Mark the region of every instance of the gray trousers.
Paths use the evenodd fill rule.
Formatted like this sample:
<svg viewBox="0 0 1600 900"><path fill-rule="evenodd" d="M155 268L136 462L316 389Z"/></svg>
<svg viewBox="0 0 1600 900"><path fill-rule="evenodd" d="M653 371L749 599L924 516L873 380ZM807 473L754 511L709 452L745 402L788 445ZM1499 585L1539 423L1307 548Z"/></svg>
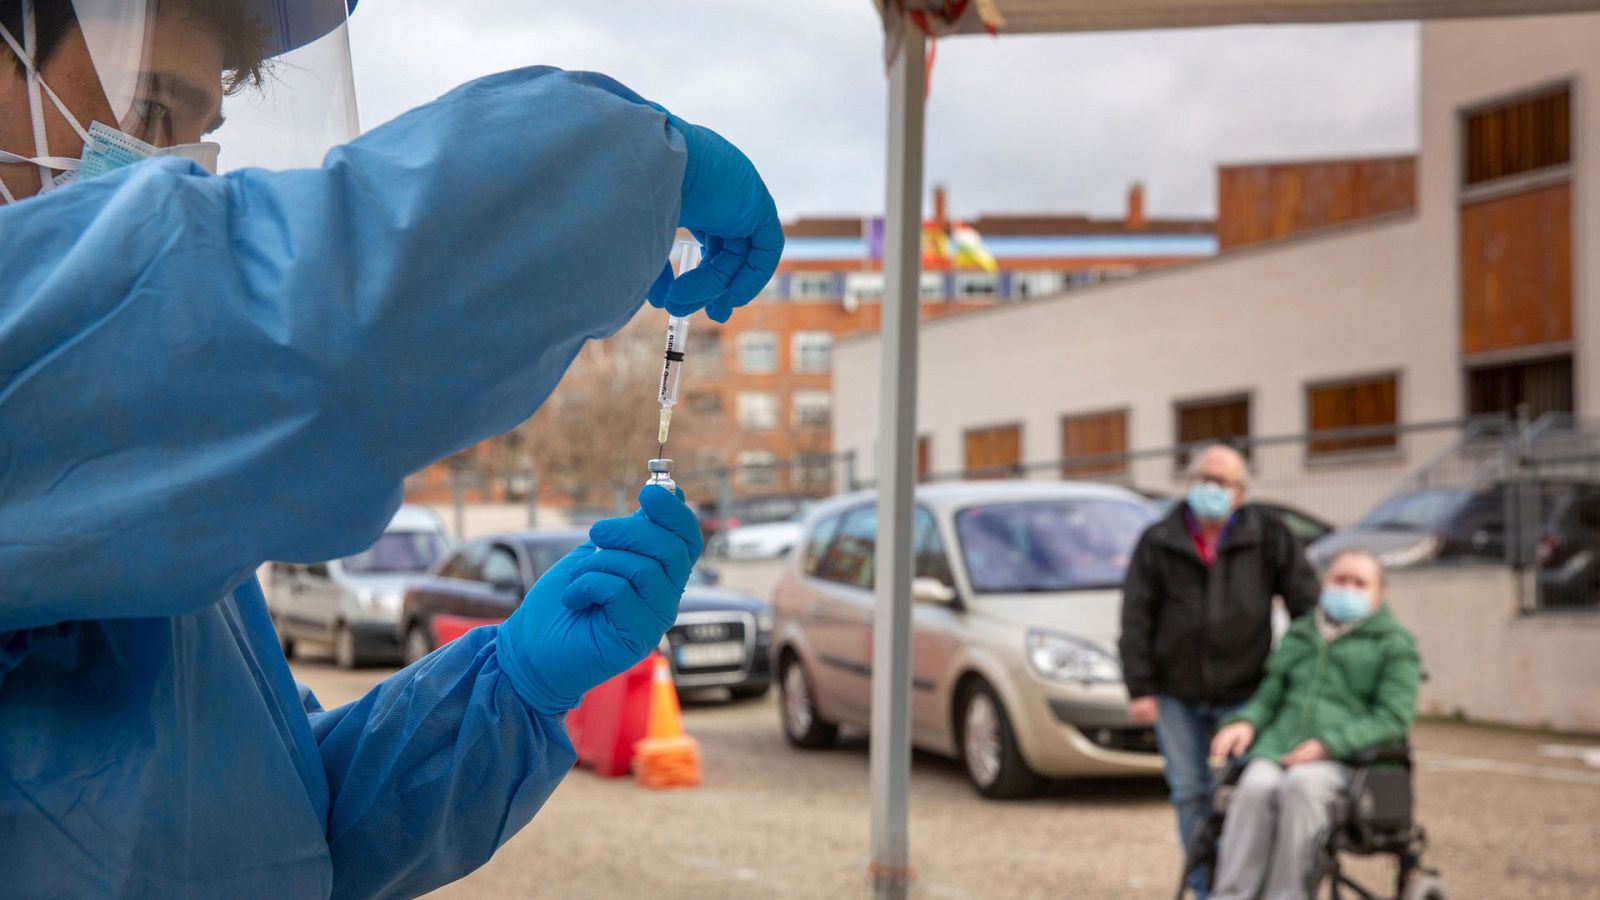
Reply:
<svg viewBox="0 0 1600 900"><path fill-rule="evenodd" d="M1286 770L1273 762L1257 759L1249 762L1232 794L1220 840L1218 860L1210 900L1303 900L1309 896L1306 883L1331 817L1330 804L1347 788L1353 772L1349 766L1330 761L1303 763Z"/></svg>

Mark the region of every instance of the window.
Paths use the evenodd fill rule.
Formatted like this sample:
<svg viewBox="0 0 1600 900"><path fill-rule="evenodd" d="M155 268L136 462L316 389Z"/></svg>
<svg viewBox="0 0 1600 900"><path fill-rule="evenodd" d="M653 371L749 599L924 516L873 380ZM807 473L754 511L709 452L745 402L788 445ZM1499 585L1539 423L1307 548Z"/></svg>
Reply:
<svg viewBox="0 0 1600 900"><path fill-rule="evenodd" d="M763 391L744 391L738 393L736 399L736 416L739 427L748 430L769 430L778 427L778 399L775 393Z"/></svg>
<svg viewBox="0 0 1600 900"><path fill-rule="evenodd" d="M1566 165L1571 161L1571 90L1564 86L1538 95L1477 110L1466 115L1464 125L1464 183L1470 186L1529 172Z"/></svg>
<svg viewBox="0 0 1600 900"><path fill-rule="evenodd" d="M1085 499L1000 503L966 508L958 513L954 523L973 589L979 593L1032 593L1120 587L1135 544L1156 515L1148 504L1106 499Z"/></svg>
<svg viewBox="0 0 1600 900"><path fill-rule="evenodd" d="M831 394L824 391L796 391L792 396L793 424L795 428L812 429L824 429L831 426Z"/></svg>
<svg viewBox="0 0 1600 900"><path fill-rule="evenodd" d="M983 272L962 272L956 274L954 278L956 296L961 298L984 297L995 297L1000 295L1000 275Z"/></svg>
<svg viewBox="0 0 1600 900"><path fill-rule="evenodd" d="M742 487L769 487L776 483L776 458L772 453L764 451L743 451L737 454L736 461L738 468L738 481Z"/></svg>
<svg viewBox="0 0 1600 900"><path fill-rule="evenodd" d="M954 587L954 580L947 555L934 518L926 508L918 506L915 511L913 543L914 578L932 578L949 587Z"/></svg>
<svg viewBox="0 0 1600 900"><path fill-rule="evenodd" d="M1127 430L1128 410L1117 410L1108 412L1065 416L1061 419L1062 477L1066 479L1125 475L1128 470L1127 458L1112 456L1128 452ZM1091 458L1081 462L1072 462L1074 458Z"/></svg>
<svg viewBox="0 0 1600 900"><path fill-rule="evenodd" d="M842 515L833 515L822 520L816 524L807 540L803 565L805 573L814 576L819 575L827 550L839 528Z"/></svg>
<svg viewBox="0 0 1600 900"><path fill-rule="evenodd" d="M1064 288L1064 278L1060 273L1049 271L1033 271L1029 272L1016 272L1012 274L1011 296L1020 299L1025 299L1045 296L1061 292Z"/></svg>
<svg viewBox="0 0 1600 900"><path fill-rule="evenodd" d="M924 300L944 300L947 295L945 277L942 273L922 273L920 277L920 297Z"/></svg>
<svg viewBox="0 0 1600 900"><path fill-rule="evenodd" d="M844 295L846 300L856 302L879 302L883 298L885 281L882 273L872 272L868 273L850 273L845 275Z"/></svg>
<svg viewBox="0 0 1600 900"><path fill-rule="evenodd" d="M520 590L521 582L518 565L513 551L503 545L495 544L489 551L484 561L481 580L493 586L513 586Z"/></svg>
<svg viewBox="0 0 1600 900"><path fill-rule="evenodd" d="M831 353L833 342L833 334L823 331L799 331L792 335L792 368L794 372L825 373L831 370Z"/></svg>
<svg viewBox="0 0 1600 900"><path fill-rule="evenodd" d="M720 392L713 390L702 389L689 392L685 398L686 407L693 413L697 415L720 415L722 408L722 398Z"/></svg>
<svg viewBox="0 0 1600 900"><path fill-rule="evenodd" d="M819 300L838 297L836 279L833 273L813 273L794 273L790 279L790 298L798 300Z"/></svg>
<svg viewBox="0 0 1600 900"><path fill-rule="evenodd" d="M917 438L916 447L916 474L918 482L924 482L930 479L932 469L931 446L931 436L923 435Z"/></svg>
<svg viewBox="0 0 1600 900"><path fill-rule="evenodd" d="M755 374L770 373L776 371L777 353L777 339L775 333L768 331L750 331L738 335L738 347L739 367L742 372Z"/></svg>
<svg viewBox="0 0 1600 900"><path fill-rule="evenodd" d="M1397 380L1394 374L1373 378L1307 386L1307 430L1311 432L1396 425L1398 421L1397 408ZM1313 456L1359 450L1390 449L1398 447L1397 433L1392 432L1362 436L1313 438L1308 445L1308 453Z"/></svg>
<svg viewBox="0 0 1600 900"><path fill-rule="evenodd" d="M391 573L415 573L425 571L449 548L445 537L437 531L385 531L373 546L359 554L341 559L341 565L346 572L368 574Z"/></svg>
<svg viewBox="0 0 1600 900"><path fill-rule="evenodd" d="M721 339L723 330L716 328L701 328L690 331L688 342L688 355L695 360L695 364L710 363L719 359L722 351Z"/></svg>
<svg viewBox="0 0 1600 900"><path fill-rule="evenodd" d="M462 548L440 571L440 576L457 579L472 581L482 580L482 571L484 560L488 553L489 546L487 542L480 541L471 543Z"/></svg>
<svg viewBox="0 0 1600 900"><path fill-rule="evenodd" d="M1006 425L995 427L969 430L964 433L964 442L966 478L1002 478L1018 474L1021 460L1021 425Z"/></svg>
<svg viewBox="0 0 1600 900"><path fill-rule="evenodd" d="M796 489L810 491L826 491L832 487L832 467L830 454L801 454L793 476Z"/></svg>
<svg viewBox="0 0 1600 900"><path fill-rule="evenodd" d="M1514 413L1521 404L1528 404L1530 416L1536 418L1548 412L1574 412L1573 366L1571 356L1559 358L1506 365L1473 368L1468 371L1468 414Z"/></svg>
<svg viewBox="0 0 1600 900"><path fill-rule="evenodd" d="M1250 399L1247 395L1180 403L1175 406L1177 439L1179 444L1186 445L1213 443L1228 443L1250 436ZM1176 457L1177 468L1184 469L1189 465L1189 452L1180 449ZM1248 461L1251 455L1249 443L1239 441L1238 448Z"/></svg>
<svg viewBox="0 0 1600 900"><path fill-rule="evenodd" d="M829 548L820 569L819 577L831 581L866 589L874 587L873 571L876 531L876 508L873 504L853 508L845 514L838 536Z"/></svg>

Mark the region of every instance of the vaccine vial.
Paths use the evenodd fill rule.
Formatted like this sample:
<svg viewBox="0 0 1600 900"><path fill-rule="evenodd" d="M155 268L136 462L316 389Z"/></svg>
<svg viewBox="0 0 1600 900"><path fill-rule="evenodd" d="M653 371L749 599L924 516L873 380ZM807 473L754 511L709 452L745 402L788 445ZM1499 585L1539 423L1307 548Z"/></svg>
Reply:
<svg viewBox="0 0 1600 900"><path fill-rule="evenodd" d="M677 486L671 475L672 459L649 459L647 466L650 476L645 485L658 485L670 491L675 491Z"/></svg>

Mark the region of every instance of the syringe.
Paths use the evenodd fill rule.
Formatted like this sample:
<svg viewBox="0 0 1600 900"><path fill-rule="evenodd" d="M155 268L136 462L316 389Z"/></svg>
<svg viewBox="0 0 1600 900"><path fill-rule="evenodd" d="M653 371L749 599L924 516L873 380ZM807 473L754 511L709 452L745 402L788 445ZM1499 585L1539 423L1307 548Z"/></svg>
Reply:
<svg viewBox="0 0 1600 900"><path fill-rule="evenodd" d="M679 389L690 321L688 317L669 316L662 374L659 384L658 399L660 406L658 433L658 457L662 456L668 437L672 409L678 400ZM700 264L700 246L695 240L679 240L674 245L674 258L677 263L677 275L681 276Z"/></svg>

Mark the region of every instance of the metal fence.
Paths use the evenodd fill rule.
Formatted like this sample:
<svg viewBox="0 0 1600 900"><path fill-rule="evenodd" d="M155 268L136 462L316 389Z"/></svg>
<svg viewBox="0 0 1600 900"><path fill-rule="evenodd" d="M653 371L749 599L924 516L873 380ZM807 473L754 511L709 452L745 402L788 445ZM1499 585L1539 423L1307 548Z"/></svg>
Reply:
<svg viewBox="0 0 1600 900"><path fill-rule="evenodd" d="M1552 413L1532 422L1525 416L1497 416L1240 438L1227 441L1250 461L1250 499L1281 506L1336 528L1354 525L1389 501L1426 494L1458 509L1449 533L1435 536L1449 546L1440 557L1480 564L1505 564L1522 575L1524 609L1600 610L1600 423ZM855 451L805 454L759 467L683 465L673 478L703 506L729 511L737 500L783 492L819 496L874 487ZM1153 498L1180 499L1186 487L1188 460L1203 442L1111 453L1075 455L982 468L922 472L922 482L1004 478L1083 480L1119 484ZM550 484L541 491L531 473L511 480L530 527L540 525L538 498L561 509L564 517L578 522L629 511L643 478L565 492ZM451 472L456 531L462 531L465 498L484 486L485 476L465 468Z"/></svg>

